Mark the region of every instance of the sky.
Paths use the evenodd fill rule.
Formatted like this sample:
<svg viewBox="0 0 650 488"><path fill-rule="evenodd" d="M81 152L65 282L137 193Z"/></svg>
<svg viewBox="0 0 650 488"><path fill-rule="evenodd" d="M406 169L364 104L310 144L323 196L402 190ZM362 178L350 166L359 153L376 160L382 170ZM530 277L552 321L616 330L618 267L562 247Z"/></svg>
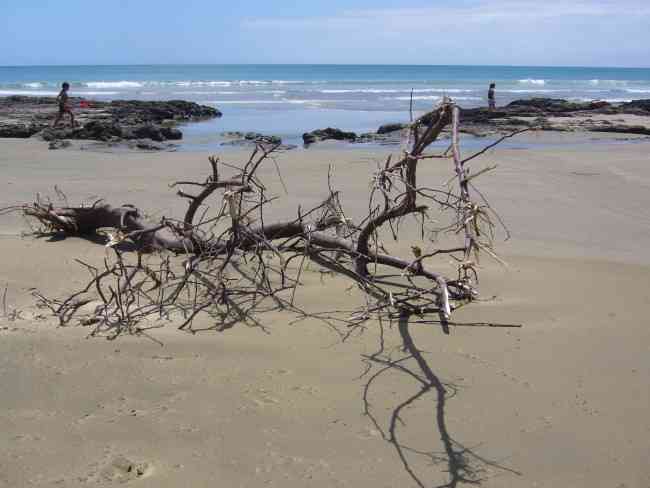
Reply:
<svg viewBox="0 0 650 488"><path fill-rule="evenodd" d="M272 0L221 1L216 0L0 0L0 65L240 63L465 64L492 65L596 66L650 67L650 0L403 0L399 1L373 0L284 1Z"/></svg>

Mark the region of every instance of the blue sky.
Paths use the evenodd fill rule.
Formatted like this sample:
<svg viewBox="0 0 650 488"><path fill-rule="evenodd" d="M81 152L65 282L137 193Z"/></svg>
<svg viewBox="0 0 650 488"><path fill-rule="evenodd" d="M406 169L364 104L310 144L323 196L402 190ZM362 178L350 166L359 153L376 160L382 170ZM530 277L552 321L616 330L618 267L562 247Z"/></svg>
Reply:
<svg viewBox="0 0 650 488"><path fill-rule="evenodd" d="M289 2L254 0L221 2L217 0L0 0L0 65L51 64L240 63L344 63L561 65L650 67L650 0L484 0L430 1L341 0Z"/></svg>

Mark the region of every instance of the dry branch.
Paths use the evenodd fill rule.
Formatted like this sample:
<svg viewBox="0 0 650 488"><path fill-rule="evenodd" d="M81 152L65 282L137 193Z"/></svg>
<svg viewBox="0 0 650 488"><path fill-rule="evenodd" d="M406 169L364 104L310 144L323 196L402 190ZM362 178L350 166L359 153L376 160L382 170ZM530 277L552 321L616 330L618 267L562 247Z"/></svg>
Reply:
<svg viewBox="0 0 650 488"><path fill-rule="evenodd" d="M41 201L19 207L23 214L42 223L43 230L71 235L91 235L106 230L115 256L100 269L86 265L92 278L79 294L60 302L39 297L65 323L91 294L98 305L84 323L95 323L95 332L108 332L112 338L123 332L140 333L161 319L181 318L181 328L192 331L195 317L207 314L214 322L214 329L222 330L242 321L255 322L254 312L263 309L263 302L271 307L295 309L294 297L306 259L311 260L354 281L370 298L349 324L355 325L375 315L436 313L446 322L456 307L474 300L478 294L476 264L480 250L492 254L493 225L489 217L491 209L481 194L478 204L472 198L472 180L483 172L471 174L465 164L475 156L461 160L459 144L459 108L447 98L437 108L412 122L407 130L410 145L396 162L389 157L373 178L366 217L355 223L346 216L337 193L328 182L329 194L320 205L308 210L299 209L297 218L267 223L264 212L271 199L256 171L275 156L277 146L258 145L248 160L238 169L211 156L211 174L203 181L184 181L171 184L181 198L188 199L188 207L182 220L164 219L157 223L146 222L138 208L126 205L115 207L99 201L89 206L60 207ZM435 248L426 253L414 246L414 258L393 255L382 247L380 235L387 230L398 240L401 220L416 215L423 228L451 235L462 233L464 242L450 247ZM418 164L453 161L456 188L432 188L418 184ZM453 280L430 268L431 260L437 255L450 256L458 261L458 276ZM428 154L427 149L451 123L452 145L442 154ZM137 250L137 260L124 253L123 247L128 243ZM444 226L437 224L446 218L430 218L432 208L447 218ZM155 264L143 254L158 251ZM206 203L217 197L216 205Z"/></svg>

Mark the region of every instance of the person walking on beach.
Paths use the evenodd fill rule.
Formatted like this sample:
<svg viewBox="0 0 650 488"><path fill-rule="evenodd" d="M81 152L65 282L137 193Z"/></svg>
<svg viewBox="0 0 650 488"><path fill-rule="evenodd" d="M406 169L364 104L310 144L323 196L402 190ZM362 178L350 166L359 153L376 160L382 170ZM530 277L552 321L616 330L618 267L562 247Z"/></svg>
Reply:
<svg viewBox="0 0 650 488"><path fill-rule="evenodd" d="M62 88L56 99L58 103L59 109L58 115L52 127L56 127L63 118L66 113L70 115L71 123L72 128L75 126L75 122L73 113L69 104L69 98L68 91L70 87L69 83L65 82L62 84Z"/></svg>
<svg viewBox="0 0 650 488"><path fill-rule="evenodd" d="M495 83L491 83L489 86L488 95L488 107L490 111L491 111L495 110L496 106L495 101Z"/></svg>

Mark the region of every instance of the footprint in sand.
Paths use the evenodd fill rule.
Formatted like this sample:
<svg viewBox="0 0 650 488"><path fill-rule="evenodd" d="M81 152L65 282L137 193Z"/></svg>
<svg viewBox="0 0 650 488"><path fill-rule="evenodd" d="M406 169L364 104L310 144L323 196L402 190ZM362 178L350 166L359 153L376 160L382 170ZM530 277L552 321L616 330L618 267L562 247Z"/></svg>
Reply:
<svg viewBox="0 0 650 488"><path fill-rule="evenodd" d="M293 370L286 369L280 368L282 369L269 369L265 370L265 375L271 377L277 376L281 376L293 374Z"/></svg>
<svg viewBox="0 0 650 488"><path fill-rule="evenodd" d="M280 403L280 400L274 397L265 394L260 396L252 399L255 404L259 406L266 406L278 404Z"/></svg>
<svg viewBox="0 0 650 488"><path fill-rule="evenodd" d="M281 403L281 399L272 396L270 391L264 388L255 388L250 385L247 385L243 392L246 397L256 405L260 407L264 407L274 405Z"/></svg>

